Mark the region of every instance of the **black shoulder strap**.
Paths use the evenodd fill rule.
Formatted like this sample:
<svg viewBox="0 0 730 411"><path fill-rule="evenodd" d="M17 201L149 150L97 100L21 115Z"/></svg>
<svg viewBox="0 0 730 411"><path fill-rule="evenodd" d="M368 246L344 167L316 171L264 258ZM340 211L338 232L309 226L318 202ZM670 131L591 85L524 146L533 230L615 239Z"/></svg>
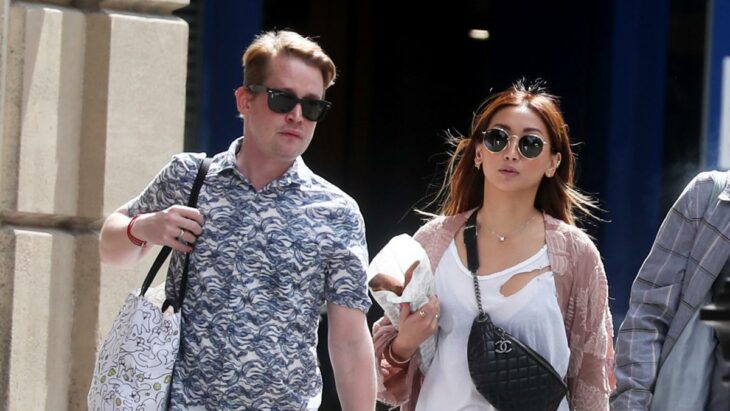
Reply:
<svg viewBox="0 0 730 411"><path fill-rule="evenodd" d="M467 260L468 268L472 273L476 273L479 267L479 260L476 234L477 232L477 217L478 209L471 214L471 215L467 221L463 232L464 238L464 242L467 254Z"/></svg>
<svg viewBox="0 0 730 411"><path fill-rule="evenodd" d="M203 184L212 158L205 157L200 164L188 201L187 206L195 208L197 206L197 202L200 190ZM158 255L148 273L142 285L140 296L144 296L154 279L157 273L173 249L168 246L164 246ZM166 300L163 306L163 312L168 305L172 305L177 313L182 304L185 294L187 285L188 265L191 252L187 254L181 280L181 284L177 301L172 301Z"/></svg>

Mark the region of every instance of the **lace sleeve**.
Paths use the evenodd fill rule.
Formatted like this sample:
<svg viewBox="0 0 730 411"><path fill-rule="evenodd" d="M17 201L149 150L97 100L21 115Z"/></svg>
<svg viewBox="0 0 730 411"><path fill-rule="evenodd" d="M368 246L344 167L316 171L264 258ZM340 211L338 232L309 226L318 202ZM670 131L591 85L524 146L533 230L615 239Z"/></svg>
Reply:
<svg viewBox="0 0 730 411"><path fill-rule="evenodd" d="M588 237L581 236L576 245L575 258L574 284L570 299L570 305L574 313L569 338L571 354L568 375L571 409L584 410L609 410L609 394L615 388L613 336L613 327L608 302L608 286L605 271L599 253Z"/></svg>

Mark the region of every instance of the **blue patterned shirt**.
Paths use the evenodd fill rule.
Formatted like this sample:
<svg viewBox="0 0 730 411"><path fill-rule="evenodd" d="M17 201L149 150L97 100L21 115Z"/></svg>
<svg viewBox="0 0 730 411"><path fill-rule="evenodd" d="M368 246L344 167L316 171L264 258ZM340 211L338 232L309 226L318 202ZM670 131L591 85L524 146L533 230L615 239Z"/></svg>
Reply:
<svg viewBox="0 0 730 411"><path fill-rule="evenodd" d="M279 178L257 191L236 167L236 154L242 143L240 137L224 152L214 156L199 198L198 207L204 218L203 232L196 242L190 261L188 287L183 306L181 356L174 370L171 408L201 407L218 410L289 410L316 409L321 398L322 382L317 363L317 332L321 307L327 302L367 312L370 304L366 286L365 268L368 260L363 219L356 202L335 186L313 173L300 158ZM162 210L175 204L186 204L198 166L205 154L184 153L174 157L139 196L128 204L129 216ZM183 253L174 252L167 280L167 296L175 297L184 260Z"/></svg>

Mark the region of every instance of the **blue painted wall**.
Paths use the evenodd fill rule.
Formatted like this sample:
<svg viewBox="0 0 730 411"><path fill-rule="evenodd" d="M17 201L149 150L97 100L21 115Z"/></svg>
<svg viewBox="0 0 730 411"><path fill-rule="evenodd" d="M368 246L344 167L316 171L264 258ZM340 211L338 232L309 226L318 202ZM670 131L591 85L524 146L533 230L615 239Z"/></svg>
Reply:
<svg viewBox="0 0 730 411"><path fill-rule="evenodd" d="M603 196L611 223L603 226L600 248L609 278L610 294L614 299L611 303L617 326L627 311L630 286L654 238L661 219L660 200L662 185L662 171L664 128L667 36L669 25L669 0L638 2L633 0L615 0L614 5L614 28L611 65L611 82L609 134L605 145Z"/></svg>
<svg viewBox="0 0 730 411"><path fill-rule="evenodd" d="M262 30L262 0L206 0L203 4L203 49L199 120L199 138L197 151L204 151L211 155L226 150L231 141L242 134L242 123L238 116L234 93L235 89L242 84L243 74L241 56L256 34Z"/></svg>
<svg viewBox="0 0 730 411"><path fill-rule="evenodd" d="M723 59L730 56L730 0L710 0L708 24L708 43L707 68L705 94L705 115L703 127L703 133L705 141L704 162L706 169L713 169L718 167L719 152L718 148L722 115L721 110L722 72ZM726 111L723 116L730 116ZM730 81L729 78L723 81Z"/></svg>

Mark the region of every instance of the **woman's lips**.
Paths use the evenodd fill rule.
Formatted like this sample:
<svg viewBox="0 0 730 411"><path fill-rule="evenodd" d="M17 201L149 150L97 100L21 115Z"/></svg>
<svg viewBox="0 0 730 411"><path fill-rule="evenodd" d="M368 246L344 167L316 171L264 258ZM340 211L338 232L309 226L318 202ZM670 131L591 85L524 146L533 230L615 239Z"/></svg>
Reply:
<svg viewBox="0 0 730 411"><path fill-rule="evenodd" d="M502 168L498 170L500 174L511 176L519 174L514 168L508 167L506 168Z"/></svg>

